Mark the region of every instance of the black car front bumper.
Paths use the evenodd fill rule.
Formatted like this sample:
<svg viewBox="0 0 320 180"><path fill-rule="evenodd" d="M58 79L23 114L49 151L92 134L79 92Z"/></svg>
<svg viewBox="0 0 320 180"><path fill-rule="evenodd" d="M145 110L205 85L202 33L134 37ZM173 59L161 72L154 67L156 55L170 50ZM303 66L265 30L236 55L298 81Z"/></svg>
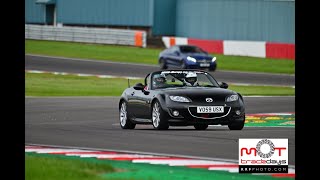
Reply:
<svg viewBox="0 0 320 180"><path fill-rule="evenodd" d="M166 107L168 108L164 110L168 113L169 120L168 121L169 125L173 126L177 126L182 125L180 126L191 125L199 124L216 125L227 125L234 122L244 122L245 120L245 111L244 106L243 106L239 103L235 103L232 105L224 105L224 113L197 113L197 106L195 105L182 105L181 103L175 103L180 105L178 105ZM179 116L175 116L173 115L173 111L177 111L179 112ZM241 111L240 112L239 116L236 112L237 111Z"/></svg>

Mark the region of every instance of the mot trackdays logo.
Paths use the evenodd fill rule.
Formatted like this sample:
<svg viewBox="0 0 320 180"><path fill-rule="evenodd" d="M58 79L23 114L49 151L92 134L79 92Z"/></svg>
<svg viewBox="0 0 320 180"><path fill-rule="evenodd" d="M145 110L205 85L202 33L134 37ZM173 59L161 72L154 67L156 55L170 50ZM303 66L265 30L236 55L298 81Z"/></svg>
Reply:
<svg viewBox="0 0 320 180"><path fill-rule="evenodd" d="M264 140L261 140L257 143L256 148L257 154L262 158L267 158L271 157L274 153L275 149L275 147L272 141L267 139L262 139ZM267 145L270 146L265 149L267 149L265 153L263 152L262 151L262 147L263 145Z"/></svg>
<svg viewBox="0 0 320 180"><path fill-rule="evenodd" d="M212 102L213 102L213 99L211 98L206 98L206 102L209 102L207 103Z"/></svg>
<svg viewBox="0 0 320 180"><path fill-rule="evenodd" d="M288 173L288 139L239 139L239 172L242 173Z"/></svg>

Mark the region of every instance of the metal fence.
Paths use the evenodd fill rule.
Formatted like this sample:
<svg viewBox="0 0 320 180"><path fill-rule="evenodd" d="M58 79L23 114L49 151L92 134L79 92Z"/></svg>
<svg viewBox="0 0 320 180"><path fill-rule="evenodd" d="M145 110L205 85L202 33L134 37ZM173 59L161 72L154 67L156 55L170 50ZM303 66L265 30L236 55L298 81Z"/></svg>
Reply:
<svg viewBox="0 0 320 180"><path fill-rule="evenodd" d="M40 25L33 25L25 24L25 38L27 39L48 40L59 41L82 42L89 43L110 44L129 45L133 46L146 47L146 32L144 31L112 29L104 28L97 28L75 27L60 27Z"/></svg>

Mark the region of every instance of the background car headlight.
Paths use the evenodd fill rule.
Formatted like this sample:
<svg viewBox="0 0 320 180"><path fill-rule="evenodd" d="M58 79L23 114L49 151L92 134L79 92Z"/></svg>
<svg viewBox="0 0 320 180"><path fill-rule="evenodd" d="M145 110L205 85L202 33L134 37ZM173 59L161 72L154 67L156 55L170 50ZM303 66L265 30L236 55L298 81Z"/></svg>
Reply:
<svg viewBox="0 0 320 180"><path fill-rule="evenodd" d="M216 57L213 57L212 60L212 62L215 62L216 61Z"/></svg>
<svg viewBox="0 0 320 180"><path fill-rule="evenodd" d="M227 102L237 101L239 97L238 95L230 95L232 96L228 96L226 99L226 103Z"/></svg>
<svg viewBox="0 0 320 180"><path fill-rule="evenodd" d="M187 59L188 60L194 62L196 62L196 59L192 57L188 56Z"/></svg>
<svg viewBox="0 0 320 180"><path fill-rule="evenodd" d="M180 96L169 96L172 101L179 102L191 102L188 98Z"/></svg>

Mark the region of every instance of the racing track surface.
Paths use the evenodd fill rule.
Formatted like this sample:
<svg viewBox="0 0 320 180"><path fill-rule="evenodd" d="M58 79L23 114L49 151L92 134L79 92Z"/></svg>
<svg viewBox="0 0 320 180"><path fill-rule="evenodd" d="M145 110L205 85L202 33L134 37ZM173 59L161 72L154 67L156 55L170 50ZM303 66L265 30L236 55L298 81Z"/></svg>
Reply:
<svg viewBox="0 0 320 180"><path fill-rule="evenodd" d="M53 71L57 72L78 73L95 74L108 75L123 76L144 77L148 73L155 71L160 70L158 66L154 65L143 65L124 63L118 63L107 61L81 60L64 58L25 55L25 70L32 70ZM220 71L218 63L218 70L212 73L217 80L218 81L223 81L229 83L244 83L249 84L270 85L274 85L295 86L295 76L293 75L268 74L264 73L249 73L245 72L225 71Z"/></svg>
<svg viewBox="0 0 320 180"><path fill-rule="evenodd" d="M289 138L289 165L295 165L295 128L265 127L261 128L251 127L246 127L241 131L231 131L226 127L210 127L204 131L196 131L192 126L186 127L171 127L166 131L154 131L152 125L137 125L135 130L122 130L119 125L118 118L118 112L117 105L120 97L83 97L49 98L25 98L25 143L56 145L84 147L137 151L159 153L174 154L215 158L238 159L238 138ZM262 113L291 112L295 112L295 97L245 97L246 109L246 113Z"/></svg>

